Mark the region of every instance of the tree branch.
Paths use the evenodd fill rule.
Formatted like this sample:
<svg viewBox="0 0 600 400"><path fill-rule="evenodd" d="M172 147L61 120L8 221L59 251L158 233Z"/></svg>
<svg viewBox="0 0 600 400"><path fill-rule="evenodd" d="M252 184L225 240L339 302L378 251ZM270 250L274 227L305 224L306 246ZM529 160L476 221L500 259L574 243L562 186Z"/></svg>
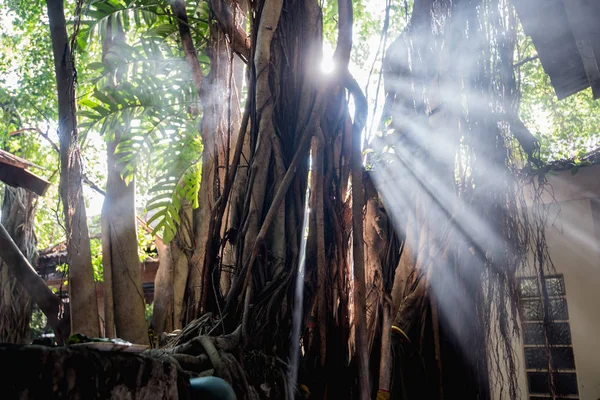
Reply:
<svg viewBox="0 0 600 400"><path fill-rule="evenodd" d="M538 55L534 55L536 56L531 56L524 59L515 64L513 64L513 68L515 69L531 61L533 61L540 58L539 57Z"/></svg>
<svg viewBox="0 0 600 400"><path fill-rule="evenodd" d="M214 15L221 30L228 35L232 35L229 39L232 48L235 53L239 55L243 62L247 64L250 53L250 42L245 31L239 26L238 27L233 17L231 7L222 0L211 0L208 2L210 8Z"/></svg>
<svg viewBox="0 0 600 400"><path fill-rule="evenodd" d="M185 1L183 0L176 0L171 2L171 8L173 13L176 17L182 43L185 58L192 72L192 77L196 91L197 96L200 96L202 86L203 76L198 59L197 54L190 31L189 22L186 10Z"/></svg>
<svg viewBox="0 0 600 400"><path fill-rule="evenodd" d="M90 179L87 175L88 174L83 173L82 175L82 179L84 183L85 183L91 188L101 195L104 196L106 196L106 192L102 189Z"/></svg>
<svg viewBox="0 0 600 400"><path fill-rule="evenodd" d="M46 316L50 327L54 329L59 340L65 340L67 335L69 334L68 327L61 323L60 317L62 306L62 302L50 289L42 278L37 273L22 253L2 224L0 224L0 257L4 262L11 274L19 281L30 296Z"/></svg>
<svg viewBox="0 0 600 400"><path fill-rule="evenodd" d="M50 139L49 134L45 133L40 129L36 127L32 128L25 128L14 131L9 134L11 136L15 136L21 133L28 131L32 131L36 132L46 139L55 151L60 155L60 151L56 143ZM82 178L83 182L87 184L91 188L103 196L107 195L103 189L102 189L95 183L84 173L82 171ZM34 166L34 164L31 165Z"/></svg>

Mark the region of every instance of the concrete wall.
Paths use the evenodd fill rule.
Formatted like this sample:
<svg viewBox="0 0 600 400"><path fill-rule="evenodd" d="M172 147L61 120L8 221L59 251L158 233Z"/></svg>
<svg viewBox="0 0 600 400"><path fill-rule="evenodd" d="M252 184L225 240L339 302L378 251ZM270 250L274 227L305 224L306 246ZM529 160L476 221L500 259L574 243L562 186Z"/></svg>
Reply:
<svg viewBox="0 0 600 400"><path fill-rule="evenodd" d="M558 273L564 276L566 296L580 400L600 400L600 217L600 165L581 168L574 176L568 171L563 171L549 177L550 191L543 196L543 201L550 205L553 196L558 204L551 207L546 234L550 255ZM519 359L519 384L522 399L529 399L524 360L524 352L522 342L517 340L514 347ZM493 398L501 398L496 387Z"/></svg>

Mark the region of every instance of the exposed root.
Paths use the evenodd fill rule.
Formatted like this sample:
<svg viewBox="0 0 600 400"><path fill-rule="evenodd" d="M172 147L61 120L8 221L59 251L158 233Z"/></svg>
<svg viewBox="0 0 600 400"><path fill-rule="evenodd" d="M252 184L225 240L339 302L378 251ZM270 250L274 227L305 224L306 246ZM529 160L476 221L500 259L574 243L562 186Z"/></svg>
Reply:
<svg viewBox="0 0 600 400"><path fill-rule="evenodd" d="M192 337L194 333L211 330L211 324L211 315L207 314L188 325L172 342L163 348L147 350L143 355L156 359L174 364L191 376L218 376L231 383L238 398L251 400L264 398L271 399L285 399L285 380L287 365L281 360L257 352L247 353L240 347L241 337L241 326L229 334L217 336L203 335ZM250 368L243 368L241 362L250 366ZM183 341L184 336L188 341Z"/></svg>
<svg viewBox="0 0 600 400"><path fill-rule="evenodd" d="M198 339L204 348L214 368L217 375L231 383L233 383L231 375L228 368L226 368L218 351L214 344L214 339L207 336L203 336Z"/></svg>
<svg viewBox="0 0 600 400"><path fill-rule="evenodd" d="M201 373L209 369L210 369L210 364L209 359L207 355L203 354L196 356L185 354L173 354L169 355L178 362L182 369L194 372Z"/></svg>
<svg viewBox="0 0 600 400"><path fill-rule="evenodd" d="M186 343L199 335L203 329L207 326L209 322L212 317L212 313L206 313L199 318L193 321L186 326L180 333L180 334L170 341L167 347L174 347L182 343Z"/></svg>

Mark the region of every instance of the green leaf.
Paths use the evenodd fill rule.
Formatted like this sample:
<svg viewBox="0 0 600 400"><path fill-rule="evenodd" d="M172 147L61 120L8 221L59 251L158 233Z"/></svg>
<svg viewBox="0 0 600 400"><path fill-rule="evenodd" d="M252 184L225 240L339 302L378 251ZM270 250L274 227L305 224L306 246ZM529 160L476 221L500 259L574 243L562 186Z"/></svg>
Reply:
<svg viewBox="0 0 600 400"><path fill-rule="evenodd" d="M94 62L87 64L87 68L93 70L101 70L105 68L105 65L101 62Z"/></svg>

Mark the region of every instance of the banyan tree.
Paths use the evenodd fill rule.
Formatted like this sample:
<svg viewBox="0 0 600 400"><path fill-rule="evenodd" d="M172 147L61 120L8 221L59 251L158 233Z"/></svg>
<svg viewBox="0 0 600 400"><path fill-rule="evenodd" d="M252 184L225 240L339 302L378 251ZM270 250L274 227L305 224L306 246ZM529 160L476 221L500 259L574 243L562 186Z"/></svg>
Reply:
<svg viewBox="0 0 600 400"><path fill-rule="evenodd" d="M512 340L518 333L515 273L526 265L531 225L524 210L519 171L524 167L523 149L531 154L533 140L517 118L518 96L512 67L517 21L511 6L504 0L458 1L415 0L407 29L387 48L383 65L385 103L380 130L363 146L368 109L367 100L348 68L352 44L352 2L339 0L334 74L322 75L316 66L323 53L322 12L317 2L267 0L245 4L210 1L210 72L204 77L186 33L185 13L172 8L179 19L182 43L203 111L200 129L204 145L199 207L190 220L194 228L185 235L195 244L184 267L189 268L186 290L180 297L187 328L168 345L169 352L185 366L196 362L182 356L205 349L218 375L231 379L237 392L249 398L292 396L297 387L308 388L314 398L366 398L391 392L392 398L489 398L492 388L517 396Z"/></svg>
<svg viewBox="0 0 600 400"><path fill-rule="evenodd" d="M169 219L160 221L164 236L154 236L160 260L151 328L159 337L160 347L147 354L173 363L193 375L210 371L230 382L240 399L291 399L299 395L321 398L490 399L492 391L511 398L518 397L513 339L519 334L516 273L529 265L543 275L547 256L539 214L530 215L524 199L522 170L531 170L537 144L518 118L519 95L512 67L518 19L508 0L414 0L407 28L385 49L382 66L386 102L375 133L365 130L371 104L349 68L353 46L353 1L338 0L333 74L323 74L319 68L324 43L322 3L315 0L209 0L205 2L93 1L87 17L94 18L103 39L102 67L108 73L98 81L97 98L84 117L100 121L107 137L112 187L106 197L113 202L135 192L124 177L134 168L127 164L137 150L136 133L146 126L142 118L157 121L151 132L177 111L184 120L162 130L172 135L165 154L182 155L200 138L202 149L186 173L164 178L177 192ZM129 250L132 267L119 267L118 250L123 242L110 230L127 222L134 229L133 196L125 206L106 205L103 226L111 242L107 249L113 292L105 332L122 332L129 316L142 314L141 302L129 311L118 308L137 287L115 279L136 267L135 253ZM157 46L142 34L139 47L148 53L175 41L170 64L163 57L132 83L132 66L146 61L120 51L133 51L130 15L141 15L153 34L164 35ZM152 96L164 87L181 89L181 98ZM543 190L543 178L535 178L535 190ZM536 260L527 259L532 242ZM127 241L137 238L131 229ZM134 107L145 111L134 116Z"/></svg>

